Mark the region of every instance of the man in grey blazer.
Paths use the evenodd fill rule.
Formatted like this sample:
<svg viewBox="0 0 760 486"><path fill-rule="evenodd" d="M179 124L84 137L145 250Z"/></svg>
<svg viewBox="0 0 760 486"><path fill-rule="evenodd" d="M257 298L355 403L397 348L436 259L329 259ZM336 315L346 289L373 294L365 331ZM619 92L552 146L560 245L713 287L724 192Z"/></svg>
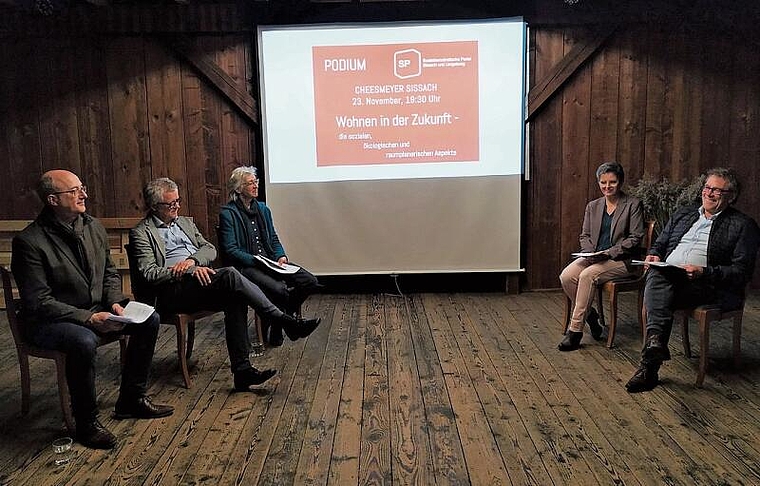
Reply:
<svg viewBox="0 0 760 486"><path fill-rule="evenodd" d="M190 312L200 310L223 310L225 314L225 326L226 342L236 390L247 390L249 386L263 383L277 373L272 369L260 371L251 366L249 359L249 343L247 321L248 306L252 307L262 316L281 325L290 339L295 340L308 336L318 326L320 319L298 320L280 310L265 295L262 290L232 267L213 269L211 265L216 256L216 248L205 239L191 219L179 216L180 200L176 183L165 177L149 182L144 189L144 200L149 213L130 233L131 250L137 267L137 278L132 282L136 299L155 304L158 312Z"/></svg>
<svg viewBox="0 0 760 486"><path fill-rule="evenodd" d="M12 245L12 271L19 287L25 338L37 347L66 352L66 373L76 425L76 439L86 447L106 449L114 448L118 440L98 421L95 385L95 360L100 336L106 333L124 333L130 336L118 399L115 406L115 418L154 418L172 415L173 407L153 404L146 395L148 377L160 321L156 312L143 323L124 324L111 320L112 314L121 315L128 299L121 291L120 278L110 259L106 231L100 223L86 213L87 190L75 174L64 170L52 170L42 175L37 191L45 206L38 218L14 238Z"/></svg>

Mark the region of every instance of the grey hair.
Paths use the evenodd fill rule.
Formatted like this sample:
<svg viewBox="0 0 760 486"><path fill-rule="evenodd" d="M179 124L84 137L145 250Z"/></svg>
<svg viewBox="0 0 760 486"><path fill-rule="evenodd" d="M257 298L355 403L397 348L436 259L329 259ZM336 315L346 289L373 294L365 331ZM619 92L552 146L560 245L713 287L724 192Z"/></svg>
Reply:
<svg viewBox="0 0 760 486"><path fill-rule="evenodd" d="M256 167L250 166L242 166L234 169L227 183L227 188L230 202L238 199L238 195L243 184L243 179L245 175L252 175L255 179L257 175L257 171Z"/></svg>
<svg viewBox="0 0 760 486"><path fill-rule="evenodd" d="M606 162L601 164L596 171L596 177L598 182L602 175L606 173L612 173L616 175L618 180L618 186L622 187L625 179L625 175L623 167L619 163L615 162Z"/></svg>
<svg viewBox="0 0 760 486"><path fill-rule="evenodd" d="M36 188L36 192L38 196L43 203L46 203L47 197L52 194L57 190L53 182L53 178L46 173L39 180Z"/></svg>
<svg viewBox="0 0 760 486"><path fill-rule="evenodd" d="M158 178L151 181L144 187L143 196L146 206L149 210L155 207L157 203L159 203L163 197L164 193L172 191L177 191L178 187L176 183L170 179L165 177L163 178Z"/></svg>
<svg viewBox="0 0 760 486"><path fill-rule="evenodd" d="M731 195L730 204L735 203L740 193L741 185L735 172L731 169L720 167L716 167L706 171L704 177L703 186L709 176L714 176L719 177L728 182L728 189Z"/></svg>

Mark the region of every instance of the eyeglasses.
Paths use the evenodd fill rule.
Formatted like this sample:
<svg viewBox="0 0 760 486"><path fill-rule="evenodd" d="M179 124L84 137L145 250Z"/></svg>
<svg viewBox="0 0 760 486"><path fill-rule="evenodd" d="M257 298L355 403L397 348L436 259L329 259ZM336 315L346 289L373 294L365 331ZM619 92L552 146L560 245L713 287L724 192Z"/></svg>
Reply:
<svg viewBox="0 0 760 486"><path fill-rule="evenodd" d="M259 179L254 179L251 181L249 181L242 184L244 186L259 185Z"/></svg>
<svg viewBox="0 0 760 486"><path fill-rule="evenodd" d="M87 193L87 187L84 185L82 185L68 190L52 192L51 195L72 194L82 194L86 195Z"/></svg>
<svg viewBox="0 0 760 486"><path fill-rule="evenodd" d="M170 209L176 209L180 207L181 202L181 198L177 198L177 199L167 203L168 202L160 202L156 203L156 206L161 207L166 207Z"/></svg>
<svg viewBox="0 0 760 486"><path fill-rule="evenodd" d="M719 197L732 192L730 189L725 189L713 187L705 185L703 188L703 192L707 194L714 194Z"/></svg>

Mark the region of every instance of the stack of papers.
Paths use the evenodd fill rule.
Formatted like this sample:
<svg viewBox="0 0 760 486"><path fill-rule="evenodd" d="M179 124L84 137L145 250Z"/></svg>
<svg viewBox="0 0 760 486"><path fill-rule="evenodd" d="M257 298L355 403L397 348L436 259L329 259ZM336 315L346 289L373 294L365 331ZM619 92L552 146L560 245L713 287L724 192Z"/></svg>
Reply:
<svg viewBox="0 0 760 486"><path fill-rule="evenodd" d="M281 265L277 262L261 255L255 255L254 257L265 265L269 268L279 273L288 274L294 274L301 268L295 265L287 264Z"/></svg>
<svg viewBox="0 0 760 486"><path fill-rule="evenodd" d="M124 309L123 315L119 316L112 313L108 320L126 323L141 323L146 321L151 316L154 311L152 306L142 303L134 301L130 301Z"/></svg>

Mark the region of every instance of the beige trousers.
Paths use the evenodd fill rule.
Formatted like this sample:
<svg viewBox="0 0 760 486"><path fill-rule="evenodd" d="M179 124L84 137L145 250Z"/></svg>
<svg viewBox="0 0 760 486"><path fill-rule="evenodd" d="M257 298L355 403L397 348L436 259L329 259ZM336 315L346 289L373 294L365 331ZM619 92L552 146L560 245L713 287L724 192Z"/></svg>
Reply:
<svg viewBox="0 0 760 486"><path fill-rule="evenodd" d="M596 263L590 263L586 258L578 258L565 267L560 275L560 281L565 293L572 303L572 314L568 330L575 332L583 332L586 315L594 299L595 290L596 286L613 279L630 275L623 261L606 260Z"/></svg>

